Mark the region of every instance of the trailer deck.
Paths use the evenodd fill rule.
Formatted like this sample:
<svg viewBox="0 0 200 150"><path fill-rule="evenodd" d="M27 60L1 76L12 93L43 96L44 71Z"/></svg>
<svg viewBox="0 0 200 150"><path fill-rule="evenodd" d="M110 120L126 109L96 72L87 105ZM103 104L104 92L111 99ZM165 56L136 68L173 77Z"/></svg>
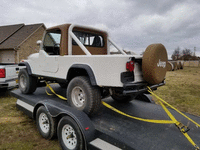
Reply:
<svg viewBox="0 0 200 150"><path fill-rule="evenodd" d="M88 144L88 149L110 149L108 150L117 149L124 149L141 150L145 149L152 150L183 150L194 149L194 148L177 128L174 124L161 124L149 123L136 120L121 115L116 113L102 105L99 113L94 116L90 117L90 121L91 120L96 130L95 139ZM116 102L110 97L102 100L114 107L130 115L139 117L143 118L152 119L169 120L169 118L161 106L155 104L134 100L128 103L124 104L120 104ZM45 87L39 87L34 94L28 95L22 94L19 89L12 91L10 94L20 100L24 105L32 106L30 109L39 101L49 101L50 104L53 101L59 105L67 105L66 101L60 99L54 95L52 96L48 96L45 91ZM197 145L200 145L200 131L195 125L179 114L173 110L169 109L176 119L186 125L190 124L189 125L190 131L187 131L189 135ZM64 96L66 95L66 90L62 88L59 85L55 84L51 85L57 94ZM185 113L186 115L200 124L200 117ZM23 111L25 111L27 115L31 116L29 111L21 107Z"/></svg>

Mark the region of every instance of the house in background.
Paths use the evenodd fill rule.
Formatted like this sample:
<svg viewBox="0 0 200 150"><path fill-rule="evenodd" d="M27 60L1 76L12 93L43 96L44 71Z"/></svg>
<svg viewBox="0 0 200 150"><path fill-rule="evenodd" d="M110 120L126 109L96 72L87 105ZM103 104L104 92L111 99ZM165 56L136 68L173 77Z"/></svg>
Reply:
<svg viewBox="0 0 200 150"><path fill-rule="evenodd" d="M30 25L20 24L15 24L17 25L1 26L0 27L0 63L19 63L22 59L26 59L29 55L33 53L37 53L39 50L39 48L36 43L38 40L42 40L43 34L46 28L44 24L34 24Z"/></svg>

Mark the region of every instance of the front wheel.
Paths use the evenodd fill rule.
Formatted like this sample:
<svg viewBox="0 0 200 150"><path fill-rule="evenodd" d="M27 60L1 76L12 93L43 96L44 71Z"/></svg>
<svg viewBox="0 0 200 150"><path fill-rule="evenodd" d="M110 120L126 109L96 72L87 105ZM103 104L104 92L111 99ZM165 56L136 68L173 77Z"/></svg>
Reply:
<svg viewBox="0 0 200 150"><path fill-rule="evenodd" d="M26 69L21 69L18 76L19 84L19 89L20 89L22 93L26 94L30 94L34 92L35 92L35 91L37 87L37 78L30 75L28 73Z"/></svg>
<svg viewBox="0 0 200 150"><path fill-rule="evenodd" d="M84 143L80 128L79 128L77 124L71 117L65 116L60 121L58 125L57 134L58 132L58 138L60 145L61 146L63 150L83 150L84 148Z"/></svg>
<svg viewBox="0 0 200 150"><path fill-rule="evenodd" d="M101 95L100 91L98 87L93 87L90 83L90 79L89 81L88 77L80 76L78 77L74 77L76 78L72 79L68 86L67 91L67 96L68 102L70 106L82 111L89 115L93 114L97 112L100 106L101 102Z"/></svg>

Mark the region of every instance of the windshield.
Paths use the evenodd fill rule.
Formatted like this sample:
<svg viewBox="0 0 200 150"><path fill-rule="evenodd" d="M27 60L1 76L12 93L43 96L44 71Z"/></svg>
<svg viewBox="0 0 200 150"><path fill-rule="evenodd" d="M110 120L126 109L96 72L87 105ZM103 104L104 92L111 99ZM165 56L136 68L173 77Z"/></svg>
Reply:
<svg viewBox="0 0 200 150"><path fill-rule="evenodd" d="M55 45L60 46L61 33L49 33L51 32L47 33L45 36L44 43L45 46L54 46Z"/></svg>

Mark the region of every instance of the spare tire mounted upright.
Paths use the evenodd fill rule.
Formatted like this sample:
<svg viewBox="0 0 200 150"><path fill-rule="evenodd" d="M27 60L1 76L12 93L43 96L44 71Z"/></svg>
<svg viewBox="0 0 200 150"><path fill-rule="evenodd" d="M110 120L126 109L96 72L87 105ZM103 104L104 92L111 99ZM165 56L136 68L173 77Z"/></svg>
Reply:
<svg viewBox="0 0 200 150"><path fill-rule="evenodd" d="M142 63L142 68L143 76L144 80L145 80L150 84L157 84L162 82L165 78L165 77L167 70L167 66L166 68L167 62L167 52L165 48L162 44L150 44L146 49L143 56Z"/></svg>

